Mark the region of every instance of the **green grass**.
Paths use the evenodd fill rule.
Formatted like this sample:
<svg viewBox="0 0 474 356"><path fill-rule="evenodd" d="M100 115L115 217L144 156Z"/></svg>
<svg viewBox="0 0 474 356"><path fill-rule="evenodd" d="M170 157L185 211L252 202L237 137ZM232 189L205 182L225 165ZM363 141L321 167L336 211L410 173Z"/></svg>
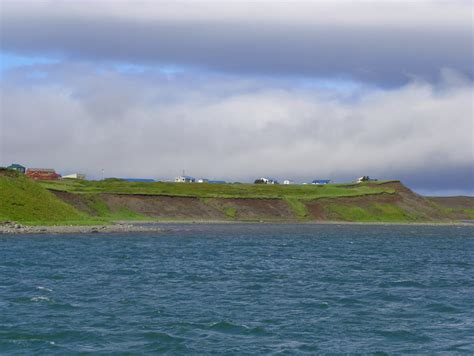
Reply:
<svg viewBox="0 0 474 356"><path fill-rule="evenodd" d="M355 221L366 222L399 222L414 221L415 217L407 215L403 209L393 204L380 203L376 203L363 207L355 205L332 203L328 203L325 207L325 212L331 220Z"/></svg>
<svg viewBox="0 0 474 356"><path fill-rule="evenodd" d="M129 220L151 220L150 218L135 212L126 208L123 208L117 211L113 212L111 211L105 201L103 201L99 194L88 193L86 194L82 194L81 197L95 218L96 217L102 219L106 221Z"/></svg>
<svg viewBox="0 0 474 356"><path fill-rule="evenodd" d="M376 185L358 184L354 185L332 184L319 186L315 185L267 185L245 184L235 184L163 183L146 183L128 182L115 180L109 181L88 181L64 180L58 181L39 182L43 187L48 189L82 194L87 193L143 194L148 195L160 195L205 198L258 198L281 199L290 198L304 200L311 200L321 198L325 198L359 196L384 193L393 194L395 190L380 184Z"/></svg>
<svg viewBox="0 0 474 356"><path fill-rule="evenodd" d="M66 222L73 224L83 223L85 224L92 223L93 219L71 206L56 198L53 194L34 182L21 175L16 175L0 175L0 221L14 221L24 223L35 224L35 222L54 224L59 223L63 224Z"/></svg>
<svg viewBox="0 0 474 356"><path fill-rule="evenodd" d="M293 212L298 219L304 219L308 217L308 210L305 204L301 201L297 199L293 198L285 198L286 202L289 204L293 211Z"/></svg>
<svg viewBox="0 0 474 356"><path fill-rule="evenodd" d="M468 208L449 208L441 207L437 205L443 212L449 215L454 215L458 216L460 215L464 216L465 219L470 220L474 220L474 209Z"/></svg>
<svg viewBox="0 0 474 356"><path fill-rule="evenodd" d="M135 183L116 180L104 181L84 181L72 180L35 182L22 175L0 170L0 221L14 221L30 225L87 225L108 223L119 220L155 220L126 208L112 212L99 193L158 195L200 198L205 203L214 206L213 199L217 198L282 199L290 206L294 216L299 220L310 219L306 203L312 200L326 198L354 197L385 193L394 195L395 189L384 185L380 182L368 184L333 184L321 186L313 185L266 185L244 184L188 184L166 183ZM410 216L399 207L392 204L374 203L364 207L346 203L338 203L337 199L330 199L324 204L325 213L330 220L356 221L378 221L391 222L416 220L416 216ZM49 190L61 191L79 194L89 213L80 211L55 196ZM237 208L230 206L220 208L228 219L238 219ZM474 212L466 211L470 216L474 216Z"/></svg>
<svg viewBox="0 0 474 356"><path fill-rule="evenodd" d="M230 218L234 219L236 218L237 210L235 208L231 207L228 207L224 209L225 215Z"/></svg>

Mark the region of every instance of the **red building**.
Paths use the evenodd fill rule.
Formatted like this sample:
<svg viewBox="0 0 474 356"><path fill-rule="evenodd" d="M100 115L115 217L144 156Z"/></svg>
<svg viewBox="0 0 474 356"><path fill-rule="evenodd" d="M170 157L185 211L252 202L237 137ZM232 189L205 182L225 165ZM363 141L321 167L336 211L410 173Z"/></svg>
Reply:
<svg viewBox="0 0 474 356"><path fill-rule="evenodd" d="M37 180L57 180L61 178L60 174L56 173L54 169L32 168L28 168L26 171L26 176L32 179Z"/></svg>

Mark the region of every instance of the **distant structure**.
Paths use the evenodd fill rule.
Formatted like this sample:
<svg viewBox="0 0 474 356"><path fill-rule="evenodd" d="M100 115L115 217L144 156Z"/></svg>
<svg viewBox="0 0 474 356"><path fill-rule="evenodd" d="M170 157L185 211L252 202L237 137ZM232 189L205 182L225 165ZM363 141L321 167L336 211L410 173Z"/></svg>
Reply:
<svg viewBox="0 0 474 356"><path fill-rule="evenodd" d="M15 163L14 163L7 167L7 169L14 170L23 174L25 174L27 168L19 164Z"/></svg>
<svg viewBox="0 0 474 356"><path fill-rule="evenodd" d="M279 184L277 180L272 178L262 177L260 178L255 180L254 183L257 184Z"/></svg>
<svg viewBox="0 0 474 356"><path fill-rule="evenodd" d="M377 179L373 179L368 176L363 176L357 179L357 183L368 182L373 181L377 181Z"/></svg>
<svg viewBox="0 0 474 356"><path fill-rule="evenodd" d="M155 181L154 179L150 179L136 178L119 178L122 180L127 182L144 183L154 183Z"/></svg>
<svg viewBox="0 0 474 356"><path fill-rule="evenodd" d="M317 179L312 181L312 184L319 185L323 185L330 184L331 182L331 180L325 180Z"/></svg>
<svg viewBox="0 0 474 356"><path fill-rule="evenodd" d="M195 182L195 178L190 176L186 176L182 175L184 176L179 176L175 178L175 182L178 183L193 183Z"/></svg>
<svg viewBox="0 0 474 356"><path fill-rule="evenodd" d="M283 183L284 185L288 185L293 184L293 181L289 180L284 180Z"/></svg>
<svg viewBox="0 0 474 356"><path fill-rule="evenodd" d="M66 175L61 178L66 179L71 179L84 180L86 179L86 175L81 173L74 173L72 174Z"/></svg>
<svg viewBox="0 0 474 356"><path fill-rule="evenodd" d="M61 179L61 175L57 173L56 173L54 169L36 168L28 168L26 171L26 176L32 179L37 180L57 180Z"/></svg>
<svg viewBox="0 0 474 356"><path fill-rule="evenodd" d="M197 183L201 183L214 184L224 184L228 183L226 181L218 180L211 180L203 178L201 178L197 180Z"/></svg>

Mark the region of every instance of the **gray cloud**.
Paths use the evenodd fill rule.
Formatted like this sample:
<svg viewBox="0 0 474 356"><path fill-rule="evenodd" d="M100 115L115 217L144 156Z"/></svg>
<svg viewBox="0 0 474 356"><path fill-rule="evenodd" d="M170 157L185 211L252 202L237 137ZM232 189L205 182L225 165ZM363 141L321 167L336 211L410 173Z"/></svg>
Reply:
<svg viewBox="0 0 474 356"><path fill-rule="evenodd" d="M3 164L17 161L33 166L52 166L63 172L80 171L97 176L103 167L109 176L172 177L185 168L191 175L225 179L246 180L262 175L306 180L318 177L344 180L367 174L382 178L401 178L412 187L436 192L454 190L474 194L472 99L474 91L471 81L454 70L443 70L438 85L416 80L396 90L363 89L356 97L334 90L300 87L283 82L215 75L203 78L185 73L172 76L148 72L140 74L125 74L106 68L97 73L96 67L85 64L63 64L21 68L6 74L1 92L2 104L1 108L2 126L0 156ZM30 78L33 70L45 72L45 77Z"/></svg>
<svg viewBox="0 0 474 356"><path fill-rule="evenodd" d="M103 61L127 61L137 63L169 63L224 72L286 76L339 77L373 83L382 86L404 85L414 79L433 80L442 67L454 68L469 77L473 77L473 60L472 3L468 1L438 2L434 1L399 2L372 2L354 1L276 3L267 1L247 2L149 2L113 2L109 1L93 2L37 1L29 3L3 0L0 39L4 51L29 54L52 53L76 59Z"/></svg>

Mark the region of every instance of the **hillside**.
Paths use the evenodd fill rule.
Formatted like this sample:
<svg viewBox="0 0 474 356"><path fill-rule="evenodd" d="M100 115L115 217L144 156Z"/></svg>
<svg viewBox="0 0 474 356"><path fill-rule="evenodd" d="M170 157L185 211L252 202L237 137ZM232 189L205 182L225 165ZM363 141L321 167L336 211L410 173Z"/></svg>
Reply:
<svg viewBox="0 0 474 356"><path fill-rule="evenodd" d="M460 215L459 211L416 194L397 181L356 184L333 184L324 186L306 185L205 184L145 183L132 183L115 180L97 182L83 181L34 182L22 176L0 174L0 220L34 224L85 224L111 222L121 220L145 220L160 221L183 220L218 221L296 221L304 222L319 221L389 222L446 222L474 217L474 206L468 204L461 209L465 215Z"/></svg>
<svg viewBox="0 0 474 356"><path fill-rule="evenodd" d="M63 190L54 191L57 197L92 216L103 217L116 217L167 220L202 220L273 221L347 221L370 222L419 222L448 221L453 220L445 209L430 201L414 193L399 182L384 182L359 185L303 186L269 186L241 185L237 186L159 183L151 184L145 195L142 186L138 186L137 193L131 195L132 187L129 183L118 187L102 187L102 190L92 192L75 188L75 192ZM158 194L172 186L176 195ZM61 187L61 183L55 183L55 187ZM237 189L243 192L240 196Z"/></svg>
<svg viewBox="0 0 474 356"><path fill-rule="evenodd" d="M383 184L384 182L368 184L340 184L318 185L276 185L254 184L201 184L197 183L189 184L179 184L166 182L146 183L127 182L122 180L112 179L103 181L66 180L58 181L43 181L38 183L49 190L62 191L72 193L101 193L154 195L180 197L209 198L235 198L274 199L293 198L309 200L323 198L355 196L361 196L384 193L393 194L396 190L391 186Z"/></svg>
<svg viewBox="0 0 474 356"><path fill-rule="evenodd" d="M454 218L461 220L474 220L474 197L462 196L454 196L450 197L428 197L427 199L432 202L440 206Z"/></svg>
<svg viewBox="0 0 474 356"><path fill-rule="evenodd" d="M13 171L2 170L0 173L0 221L13 221L25 223L46 223L51 224L69 222L85 223L88 217L77 209L59 199L53 194L35 182Z"/></svg>

